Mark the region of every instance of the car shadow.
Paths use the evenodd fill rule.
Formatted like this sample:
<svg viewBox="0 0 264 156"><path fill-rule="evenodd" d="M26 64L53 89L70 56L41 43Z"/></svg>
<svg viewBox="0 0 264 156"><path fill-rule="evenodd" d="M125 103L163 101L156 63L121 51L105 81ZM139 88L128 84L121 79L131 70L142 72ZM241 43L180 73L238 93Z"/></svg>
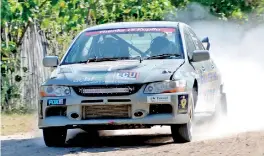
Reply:
<svg viewBox="0 0 264 156"><path fill-rule="evenodd" d="M94 148L99 147L124 147L131 146L129 147L148 146L158 146L172 143L173 142L171 136L171 134L127 134L116 135L102 134L100 136L99 132L97 135L93 134L90 134L86 132L80 132L77 134L72 138L68 139L66 146L69 147L90 147Z"/></svg>
<svg viewBox="0 0 264 156"><path fill-rule="evenodd" d="M9 156L18 155L50 155L57 155L76 154L84 152L87 153L96 153L116 151L123 151L131 149L148 148L165 145L173 143L171 136L171 134L142 134L144 133L138 134L124 134L112 135L111 133L105 134L92 135L86 132L82 131L78 131L73 134L70 133L71 136L68 136L65 147L53 148L45 146L44 142L42 137L35 137L28 139L1 139L2 153L4 155L11 155ZM13 150L18 149L20 150Z"/></svg>

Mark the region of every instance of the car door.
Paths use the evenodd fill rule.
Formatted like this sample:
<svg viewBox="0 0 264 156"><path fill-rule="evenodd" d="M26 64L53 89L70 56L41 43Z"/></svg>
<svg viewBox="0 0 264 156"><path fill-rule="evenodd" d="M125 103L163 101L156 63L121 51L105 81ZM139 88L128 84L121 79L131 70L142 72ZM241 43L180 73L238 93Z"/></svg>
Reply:
<svg viewBox="0 0 264 156"><path fill-rule="evenodd" d="M206 69L206 71L203 76L203 81L206 87L204 91L204 97L205 107L206 111L210 112L214 111L215 106L216 94L218 85L216 79L217 81L217 74L215 69L216 69L215 65L212 59L210 57L210 60L204 61L203 60L203 64ZM192 38L192 40L193 40L197 50L205 50L205 49L202 43L194 32L191 28L188 28L188 32L189 31Z"/></svg>
<svg viewBox="0 0 264 156"><path fill-rule="evenodd" d="M191 64L195 69L199 75L198 84L198 99L199 99L203 100L204 96L204 93L208 87L206 82L204 78L205 78L207 71L207 70L206 66L205 61L201 61L203 62L190 62ZM191 35L186 27L183 29L186 46L187 53L189 58L192 56L194 50L200 49L195 45L195 44L193 40ZM195 109L195 113L200 112L204 112L206 107L206 103L204 102L199 102L196 107Z"/></svg>
<svg viewBox="0 0 264 156"><path fill-rule="evenodd" d="M216 64L213 59L212 57L210 60L211 72L211 76L210 74L211 80L211 88L213 88L213 98L214 102L212 107L215 107L215 105L217 101L220 97L218 96L221 96L221 88L222 78L219 70Z"/></svg>

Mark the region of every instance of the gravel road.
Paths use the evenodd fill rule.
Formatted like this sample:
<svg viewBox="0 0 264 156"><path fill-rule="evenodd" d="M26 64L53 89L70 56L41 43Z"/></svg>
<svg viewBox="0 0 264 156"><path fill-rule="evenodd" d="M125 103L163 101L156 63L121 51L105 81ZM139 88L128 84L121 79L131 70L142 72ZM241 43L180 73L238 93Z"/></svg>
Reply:
<svg viewBox="0 0 264 156"><path fill-rule="evenodd" d="M129 131L118 131L114 134L112 131L106 132L102 132L100 138L95 137L93 138L87 133L82 131L74 130L69 131L68 138L68 145L64 148L49 148L45 146L41 134L41 130L30 134L22 134L10 136L1 136L2 156L16 156L20 155L33 156L45 156L49 155L70 156L98 155L117 156L122 156L127 155L131 156L148 155L157 155L161 156L166 155L197 156L260 156L264 156L264 130L247 132L235 133L223 135L223 133L217 133L220 135L204 133L196 134L194 142L183 144L173 144L171 138L169 128L166 127L162 128L158 128L150 130L136 130L130 133Z"/></svg>

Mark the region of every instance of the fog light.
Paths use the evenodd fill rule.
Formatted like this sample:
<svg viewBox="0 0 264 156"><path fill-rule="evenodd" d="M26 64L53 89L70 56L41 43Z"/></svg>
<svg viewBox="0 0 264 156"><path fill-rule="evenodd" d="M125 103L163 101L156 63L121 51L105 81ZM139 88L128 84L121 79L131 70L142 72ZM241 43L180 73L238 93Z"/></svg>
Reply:
<svg viewBox="0 0 264 156"><path fill-rule="evenodd" d="M75 113L72 113L71 116L71 118L76 119L79 117L79 114Z"/></svg>

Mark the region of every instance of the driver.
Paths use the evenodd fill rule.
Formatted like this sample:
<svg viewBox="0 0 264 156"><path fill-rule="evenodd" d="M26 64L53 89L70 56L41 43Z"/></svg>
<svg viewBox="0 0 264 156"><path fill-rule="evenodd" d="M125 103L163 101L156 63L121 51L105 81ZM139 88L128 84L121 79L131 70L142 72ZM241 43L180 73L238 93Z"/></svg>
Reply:
<svg viewBox="0 0 264 156"><path fill-rule="evenodd" d="M108 58L114 57L118 57L118 56L120 52L120 45L118 44L118 40L117 40L113 38L110 37L106 38L102 41L101 41L99 49L99 55L97 55L97 57Z"/></svg>
<svg viewBox="0 0 264 156"><path fill-rule="evenodd" d="M165 37L160 36L155 38L152 41L150 46L151 56L161 55L162 54L167 53L166 51L170 44L170 41Z"/></svg>

